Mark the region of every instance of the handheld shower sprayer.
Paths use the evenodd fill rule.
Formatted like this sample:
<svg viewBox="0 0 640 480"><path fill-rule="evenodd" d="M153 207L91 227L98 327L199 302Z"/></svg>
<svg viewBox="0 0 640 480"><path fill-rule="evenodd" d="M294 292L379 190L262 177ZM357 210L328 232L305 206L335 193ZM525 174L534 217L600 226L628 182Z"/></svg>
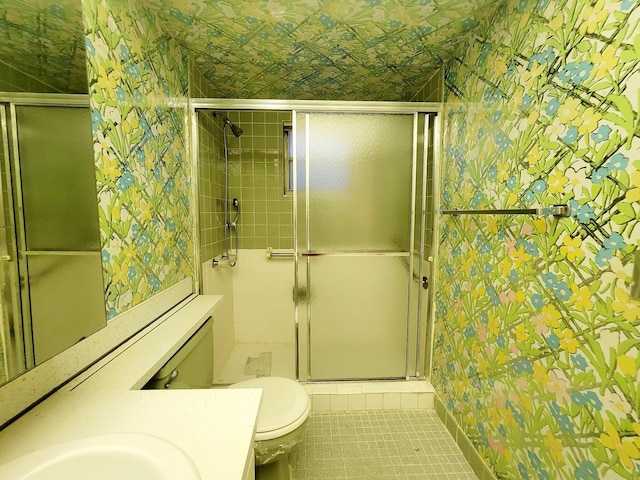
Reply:
<svg viewBox="0 0 640 480"><path fill-rule="evenodd" d="M244 131L233 123L222 113L214 110L211 115L218 116L223 120L223 139L224 149L225 171L224 211L224 245L225 251L222 255L222 259L227 261L228 265L232 267L236 265L238 256L238 235L237 222L240 212L239 202L237 198L232 199L232 204L236 211L234 219L230 222L229 209L229 151L227 139L227 127L230 128L235 137L240 137ZM229 254L231 240L229 237L232 229L235 239L235 258ZM220 264L215 261L211 264L214 266Z"/></svg>
<svg viewBox="0 0 640 480"><path fill-rule="evenodd" d="M231 225L235 228L237 220L238 220L240 212L240 207L239 202L237 198L232 199L232 206L236 209L236 213L233 220L232 219Z"/></svg>

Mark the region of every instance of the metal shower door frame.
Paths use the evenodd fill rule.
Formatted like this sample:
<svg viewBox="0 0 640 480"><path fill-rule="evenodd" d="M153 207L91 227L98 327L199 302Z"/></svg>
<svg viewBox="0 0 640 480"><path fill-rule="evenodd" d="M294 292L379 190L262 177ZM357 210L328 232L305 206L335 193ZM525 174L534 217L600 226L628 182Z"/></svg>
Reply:
<svg viewBox="0 0 640 480"><path fill-rule="evenodd" d="M27 249L26 222L24 203L18 130L18 109L25 107L89 108L89 95L68 94L2 93L0 97L0 107L2 111L2 124L4 139L5 158L3 167L7 176L6 186L9 190L7 196L12 205L4 206L11 209L15 241L15 250L6 257L6 262L15 274L17 290L12 296L14 313L11 340L13 344L12 349L20 352L15 356L23 366L23 370L35 367L37 363L30 295L28 258L60 257L69 256L73 258L95 255L99 257L100 252L77 251L32 251Z"/></svg>
<svg viewBox="0 0 640 480"><path fill-rule="evenodd" d="M419 114L431 114L435 123L434 132L433 172L434 206L433 246L437 249L438 195L440 148L441 140L440 135L443 110L443 104L439 102L397 102L375 101L347 101L244 99L192 98L190 102L192 125L192 146L197 149L197 124L194 112L199 109L243 110L288 110L292 112L292 122L294 130L292 137L294 156L293 160L294 178L297 178L297 136L295 130L297 114L301 112L336 113L363 113L412 114L416 119ZM429 379L428 369L433 339L433 308L418 320L417 337L424 331L428 336L421 350L415 353L415 365L407 365L406 378L414 378L413 371L417 377ZM301 381L310 381L309 372L310 352L300 352L308 343L308 339L300 330L300 320L299 303L296 299L294 318L295 337L296 377ZM298 279L301 256L297 249L298 235L297 228L294 228L294 284L298 285ZM299 223L299 215L297 211L298 193L295 188L293 193L294 211L294 226ZM427 300L432 302L435 295L435 278L427 293ZM414 167L417 144L417 134L414 134ZM195 238L198 238L198 216L196 215ZM436 254L431 269L434 276L436 269ZM416 338L416 347L420 348L420 338ZM414 180L412 190L412 196L416 195ZM414 120L414 133L417 125L417 120ZM413 196L412 209L416 203Z"/></svg>
<svg viewBox="0 0 640 480"><path fill-rule="evenodd" d="M15 129L10 121L12 110L12 105L4 102L0 106L0 115L3 155L3 164L0 170L3 176L0 186L0 206L2 210L2 222L0 240L0 283L2 290L0 301L3 309L1 323L7 380L11 379L26 369L33 367L35 363L33 354L28 353L33 351L29 326L23 329L21 290L19 285L20 273L18 262L18 241L17 237L18 221L14 204L14 191L10 149L12 148Z"/></svg>

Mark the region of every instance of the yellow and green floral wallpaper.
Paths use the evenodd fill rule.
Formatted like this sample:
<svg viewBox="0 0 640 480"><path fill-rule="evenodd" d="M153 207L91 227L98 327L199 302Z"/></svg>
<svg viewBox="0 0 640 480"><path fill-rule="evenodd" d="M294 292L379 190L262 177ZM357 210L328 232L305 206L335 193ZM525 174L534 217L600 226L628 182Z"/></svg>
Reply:
<svg viewBox="0 0 640 480"><path fill-rule="evenodd" d="M112 317L192 274L194 261L192 187L187 120L188 104L188 65L176 43L163 30L155 14L134 0L93 0L83 2L87 32L86 45L87 51L92 122L96 157L100 223L108 316Z"/></svg>
<svg viewBox="0 0 640 480"><path fill-rule="evenodd" d="M630 298L634 256L640 241L640 35L640 3L630 0L509 0L477 28L475 39L455 54L446 67L446 95L441 204L443 208L513 208L566 203L571 207L571 218L540 218L533 216L442 216L433 380L439 395L499 479L640 479L640 303Z"/></svg>
<svg viewBox="0 0 640 480"><path fill-rule="evenodd" d="M217 97L343 100L410 100L421 88L464 37L491 8L497 0L366 0L356 1L334 0L278 0L214 1L148 0L152 7L167 23L179 42L194 58L200 69L217 91Z"/></svg>
<svg viewBox="0 0 640 480"><path fill-rule="evenodd" d="M21 89L27 91L70 93L87 93L86 65L81 0L3 0L0 4L0 79L4 85L3 90L10 90L5 87L13 83L11 78L5 78L5 74L11 73L5 65L9 65L39 81L34 89Z"/></svg>

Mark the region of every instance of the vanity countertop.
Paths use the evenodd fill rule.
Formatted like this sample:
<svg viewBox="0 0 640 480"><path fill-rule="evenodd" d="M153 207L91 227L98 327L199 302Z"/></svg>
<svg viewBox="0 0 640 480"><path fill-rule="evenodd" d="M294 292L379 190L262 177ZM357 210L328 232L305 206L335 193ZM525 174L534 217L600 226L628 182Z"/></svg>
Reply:
<svg viewBox="0 0 640 480"><path fill-rule="evenodd" d="M227 480L242 479L253 451L253 439L261 394L260 389L158 390L139 390L146 382L212 314L221 296L198 296L190 298L173 313L154 323L47 399L0 431L0 464L46 446L90 435L118 432L139 432L155 435L171 442L182 449L194 462L203 480L223 478Z"/></svg>

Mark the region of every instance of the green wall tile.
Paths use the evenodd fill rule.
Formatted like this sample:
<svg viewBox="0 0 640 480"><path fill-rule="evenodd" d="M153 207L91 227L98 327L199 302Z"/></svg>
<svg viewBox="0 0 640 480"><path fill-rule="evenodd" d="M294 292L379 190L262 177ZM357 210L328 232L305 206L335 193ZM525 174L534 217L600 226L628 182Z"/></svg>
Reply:
<svg viewBox="0 0 640 480"><path fill-rule="evenodd" d="M286 233L290 236L293 229L291 215L280 217L279 211L292 212L292 197L282 195L283 174L282 147L282 120L291 118L291 113L270 111L264 112L243 112L231 111L224 114L245 131L239 140L229 137L229 146L233 143L235 147L230 153L229 176L230 198L239 198L241 205L241 213L238 223L240 248L265 248L269 246L276 248L283 248L279 238L284 224ZM224 162L222 152L221 125L217 125L219 139L212 135L204 135L213 150L219 150L215 159L208 168L212 171L216 171L219 178L218 205L213 204L213 209L220 212L223 205ZM200 191L215 199L215 195L210 192L211 186L218 184L212 182ZM223 230L221 226L214 240L222 235ZM284 244L291 245L291 238L286 238ZM264 136L269 131L276 138ZM215 232L215 225L206 224ZM214 224L220 220L212 217ZM211 129L213 125L206 125L206 129ZM271 151L267 152L269 146L274 147ZM263 134L256 137L256 132ZM242 123L243 119L250 123ZM267 122L274 122L270 126Z"/></svg>

